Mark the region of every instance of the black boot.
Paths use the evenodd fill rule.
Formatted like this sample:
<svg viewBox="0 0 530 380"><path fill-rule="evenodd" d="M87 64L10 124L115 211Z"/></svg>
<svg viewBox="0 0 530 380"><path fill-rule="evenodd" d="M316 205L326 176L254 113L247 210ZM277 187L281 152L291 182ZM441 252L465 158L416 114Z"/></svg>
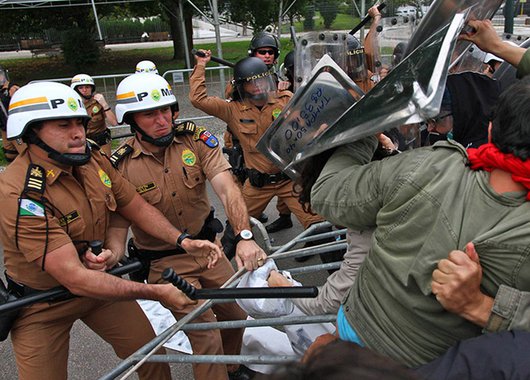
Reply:
<svg viewBox="0 0 530 380"><path fill-rule="evenodd" d="M276 232L293 227L293 224L291 218L291 214L280 214L278 219L266 226L266 230L268 233L272 233Z"/></svg>

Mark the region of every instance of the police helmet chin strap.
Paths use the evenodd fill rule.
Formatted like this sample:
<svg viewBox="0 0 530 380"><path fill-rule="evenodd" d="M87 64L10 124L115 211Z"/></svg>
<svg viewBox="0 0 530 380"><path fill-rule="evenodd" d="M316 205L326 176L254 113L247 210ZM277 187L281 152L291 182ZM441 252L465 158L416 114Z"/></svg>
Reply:
<svg viewBox="0 0 530 380"><path fill-rule="evenodd" d="M72 166L81 166L85 164L90 160L91 156L91 150L90 146L87 141L85 149L85 153L61 153L56 150L52 148L39 138L35 133L31 132L28 137L29 143L35 144L48 153L48 157L53 160L61 164Z"/></svg>
<svg viewBox="0 0 530 380"><path fill-rule="evenodd" d="M145 133L136 123L131 121L130 124L134 131L140 132L142 141L149 143L158 147L165 147L169 146L172 142L175 135L175 132L173 128L171 128L171 131L167 134L161 137L155 139Z"/></svg>

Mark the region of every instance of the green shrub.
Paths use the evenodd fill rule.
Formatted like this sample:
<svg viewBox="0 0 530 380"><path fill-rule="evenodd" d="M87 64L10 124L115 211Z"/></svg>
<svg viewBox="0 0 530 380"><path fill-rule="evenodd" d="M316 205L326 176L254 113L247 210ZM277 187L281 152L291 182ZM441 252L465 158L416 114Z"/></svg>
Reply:
<svg viewBox="0 0 530 380"><path fill-rule="evenodd" d="M77 69L87 71L86 69L95 66L99 61L100 55L100 51L96 43L95 37L89 33L83 31L79 29L73 29L66 32L63 46L64 58L66 63L72 65Z"/></svg>

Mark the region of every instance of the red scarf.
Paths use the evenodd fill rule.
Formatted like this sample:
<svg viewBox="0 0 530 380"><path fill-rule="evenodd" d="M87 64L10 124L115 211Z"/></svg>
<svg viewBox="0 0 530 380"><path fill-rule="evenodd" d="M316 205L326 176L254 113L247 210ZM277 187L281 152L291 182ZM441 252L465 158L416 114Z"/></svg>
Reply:
<svg viewBox="0 0 530 380"><path fill-rule="evenodd" d="M476 170L482 169L490 172L494 169L499 169L511 173L514 181L519 183L529 190L526 199L530 201L530 160L523 161L512 154L507 154L500 151L496 146L491 143L487 143L477 148L468 148L467 152L471 166L471 169Z"/></svg>

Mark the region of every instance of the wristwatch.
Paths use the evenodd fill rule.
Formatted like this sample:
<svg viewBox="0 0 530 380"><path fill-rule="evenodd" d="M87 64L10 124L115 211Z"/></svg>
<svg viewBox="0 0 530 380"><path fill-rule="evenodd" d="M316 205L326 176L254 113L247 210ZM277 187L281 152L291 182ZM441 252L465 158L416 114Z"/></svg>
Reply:
<svg viewBox="0 0 530 380"><path fill-rule="evenodd" d="M244 229L240 231L240 232L235 238L234 246L235 245L237 245L240 241L244 240L248 241L250 240L254 240L254 237L252 231L245 229Z"/></svg>
<svg viewBox="0 0 530 380"><path fill-rule="evenodd" d="M185 249L181 245L184 239L189 238L191 239L192 237L189 233L185 232L184 232L180 234L177 240L176 245L177 248L180 249L184 250Z"/></svg>

